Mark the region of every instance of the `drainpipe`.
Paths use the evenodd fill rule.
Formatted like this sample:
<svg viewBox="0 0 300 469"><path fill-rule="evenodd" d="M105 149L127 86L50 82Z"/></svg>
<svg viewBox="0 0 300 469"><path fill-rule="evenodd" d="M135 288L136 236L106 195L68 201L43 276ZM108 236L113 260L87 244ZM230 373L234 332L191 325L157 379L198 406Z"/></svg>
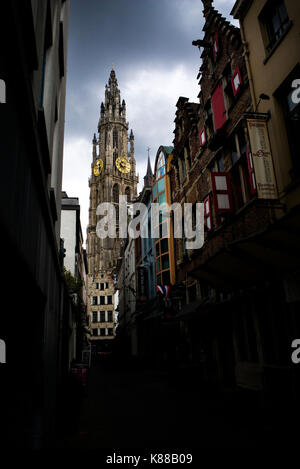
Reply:
<svg viewBox="0 0 300 469"><path fill-rule="evenodd" d="M253 81L252 72L250 63L249 58L249 53L248 44L245 39L245 37L244 28L241 20L239 20L240 25L241 39L242 37L243 50L244 48L243 54L245 58L247 73L248 75L250 92L253 106L253 109L255 109L256 103L256 99Z"/></svg>

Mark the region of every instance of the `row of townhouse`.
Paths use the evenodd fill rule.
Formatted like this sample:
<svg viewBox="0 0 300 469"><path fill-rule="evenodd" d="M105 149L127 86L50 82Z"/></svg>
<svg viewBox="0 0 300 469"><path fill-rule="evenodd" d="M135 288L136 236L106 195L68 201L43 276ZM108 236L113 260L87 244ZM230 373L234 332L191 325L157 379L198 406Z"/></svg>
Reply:
<svg viewBox="0 0 300 469"><path fill-rule="evenodd" d="M213 7L213 1L203 1L205 21L202 38L192 42L200 49L202 61L198 76L200 88L199 103L190 103L188 98L180 97L177 103L173 146L158 148L151 182L145 178L145 186L138 199L150 207L151 202L158 202L161 210L158 235L150 240L144 237L127 243L134 245L136 262L131 275L135 273L134 307L120 307L119 337L124 338L128 352L145 361L161 365L193 369L195 375L224 389L244 390L258 406L261 401L288 407L299 391L299 373L291 358L293 340L300 336L299 305L300 298L299 257L300 192L299 177L299 103L300 63L299 47L300 5L291 0L237 0L231 13L240 23L240 28L231 24ZM188 238L176 236L173 212L166 217L166 204L177 203L182 206L186 203L192 204L192 224L196 226L196 205L203 202L204 242L201 248L187 249ZM169 236L164 236L163 225L171 219ZM151 223L151 216L144 218L141 228Z"/></svg>

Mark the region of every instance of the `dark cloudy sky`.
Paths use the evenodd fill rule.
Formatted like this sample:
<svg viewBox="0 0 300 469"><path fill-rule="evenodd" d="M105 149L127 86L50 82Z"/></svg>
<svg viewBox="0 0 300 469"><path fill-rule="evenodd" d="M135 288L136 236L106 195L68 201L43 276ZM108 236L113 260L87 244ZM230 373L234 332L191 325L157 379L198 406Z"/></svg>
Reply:
<svg viewBox="0 0 300 469"><path fill-rule="evenodd" d="M179 96L186 96L193 102L198 102L197 97L199 87L196 78L201 62L198 48L192 46L192 41L202 37L203 17L202 13L203 7L201 0L71 0L68 53L66 119L63 188L71 196L78 196L81 204L81 221L85 239L88 220L88 206L89 196L88 179L91 170L92 148L91 143L93 135L97 130L101 101L104 101L104 91L113 63L121 93L121 99L125 99L127 108L127 120L135 135L135 154L138 170L141 182L146 171L147 147L151 148L150 154L153 165L157 149L161 145L172 145L176 102ZM234 4L234 0L214 0L214 7L231 20L229 14Z"/></svg>

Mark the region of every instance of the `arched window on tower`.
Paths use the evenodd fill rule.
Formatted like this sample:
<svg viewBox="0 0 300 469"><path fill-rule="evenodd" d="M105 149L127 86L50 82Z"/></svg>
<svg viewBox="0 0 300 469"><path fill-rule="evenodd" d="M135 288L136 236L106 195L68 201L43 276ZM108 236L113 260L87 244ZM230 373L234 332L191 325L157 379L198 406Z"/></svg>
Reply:
<svg viewBox="0 0 300 469"><path fill-rule="evenodd" d="M116 216L117 222L119 219L119 212L118 208L119 200L119 188L118 184L115 184L113 187L113 202L118 205L115 206L116 212Z"/></svg>
<svg viewBox="0 0 300 469"><path fill-rule="evenodd" d="M116 168L116 162L117 156L117 154L116 150L113 154L113 166L115 170Z"/></svg>
<svg viewBox="0 0 300 469"><path fill-rule="evenodd" d="M118 132L116 128L114 128L113 133L113 148L118 148Z"/></svg>
<svg viewBox="0 0 300 469"><path fill-rule="evenodd" d="M115 184L113 187L113 201L114 203L118 203L119 201L119 188L118 184Z"/></svg>
<svg viewBox="0 0 300 469"><path fill-rule="evenodd" d="M131 198L130 189L129 187L126 187L125 192L126 197L127 195L127 201L130 201Z"/></svg>

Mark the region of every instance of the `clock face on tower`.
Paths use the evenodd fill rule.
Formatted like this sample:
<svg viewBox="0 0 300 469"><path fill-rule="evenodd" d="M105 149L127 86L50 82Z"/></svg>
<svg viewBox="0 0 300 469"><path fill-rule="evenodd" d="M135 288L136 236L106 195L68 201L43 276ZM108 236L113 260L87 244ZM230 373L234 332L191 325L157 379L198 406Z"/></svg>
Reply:
<svg viewBox="0 0 300 469"><path fill-rule="evenodd" d="M131 169L131 165L127 158L125 157L118 157L116 160L116 166L119 171L124 174L129 173L130 169Z"/></svg>
<svg viewBox="0 0 300 469"><path fill-rule="evenodd" d="M95 165L94 166L94 174L96 177L99 176L102 171L103 167L103 163L102 159L98 158L96 161Z"/></svg>

